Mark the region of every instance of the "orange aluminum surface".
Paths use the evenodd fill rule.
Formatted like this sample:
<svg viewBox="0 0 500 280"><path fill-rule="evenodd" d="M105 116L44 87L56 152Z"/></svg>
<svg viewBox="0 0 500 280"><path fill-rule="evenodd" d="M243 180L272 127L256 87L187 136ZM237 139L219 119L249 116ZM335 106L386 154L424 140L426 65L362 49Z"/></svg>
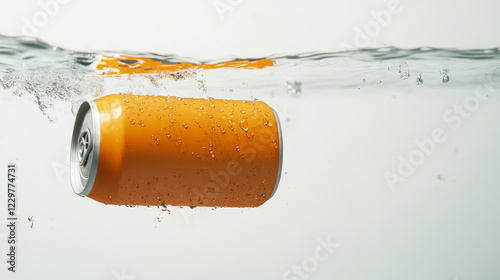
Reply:
<svg viewBox="0 0 500 280"><path fill-rule="evenodd" d="M180 63L165 63L159 60L151 59L152 58L124 56L122 55L114 57L108 56L103 56L95 68L98 70L103 70L105 74L109 75L118 74L152 73L163 72L173 72L191 69L207 69L230 68L259 69L274 65L273 59L243 60L230 61L213 64L195 64L182 62Z"/></svg>
<svg viewBox="0 0 500 280"><path fill-rule="evenodd" d="M107 204L159 206L157 205L228 207L256 207L268 200L273 193L278 177L280 161L279 133L277 119L272 109L264 102L185 98L154 96L138 96L130 94L115 94L94 100L99 112L100 126L100 152L97 173L94 185L88 197Z"/></svg>

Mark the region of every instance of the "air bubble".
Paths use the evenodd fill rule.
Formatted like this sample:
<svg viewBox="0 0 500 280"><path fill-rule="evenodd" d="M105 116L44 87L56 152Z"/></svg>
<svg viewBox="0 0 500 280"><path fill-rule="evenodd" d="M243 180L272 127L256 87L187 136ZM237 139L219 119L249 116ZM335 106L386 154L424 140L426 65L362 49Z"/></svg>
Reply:
<svg viewBox="0 0 500 280"><path fill-rule="evenodd" d="M287 81L286 84L287 84L286 86L288 95L294 97L299 97L301 94L301 86L302 82L300 81L292 81L294 82Z"/></svg>
<svg viewBox="0 0 500 280"><path fill-rule="evenodd" d="M442 83L448 83L450 78L449 79L448 73L449 72L445 69L441 71L442 76L443 75L442 79Z"/></svg>
<svg viewBox="0 0 500 280"><path fill-rule="evenodd" d="M419 85L423 84L423 80L421 76L421 73L420 73L416 80L416 84Z"/></svg>
<svg viewBox="0 0 500 280"><path fill-rule="evenodd" d="M410 76L410 70L409 66L406 62L402 62L399 66L399 70L400 78L401 80L405 80L409 78Z"/></svg>

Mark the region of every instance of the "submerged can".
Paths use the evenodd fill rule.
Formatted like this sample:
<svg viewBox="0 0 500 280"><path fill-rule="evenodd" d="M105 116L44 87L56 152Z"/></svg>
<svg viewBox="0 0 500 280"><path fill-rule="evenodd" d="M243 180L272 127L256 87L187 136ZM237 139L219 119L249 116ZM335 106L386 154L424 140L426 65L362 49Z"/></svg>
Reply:
<svg viewBox="0 0 500 280"><path fill-rule="evenodd" d="M165 205L197 207L201 206L218 207L256 207L268 200L276 191L281 173L283 150L280 122L275 111L262 101L243 101L214 99L182 98L162 96L141 96L130 94L114 94L83 103L78 111L72 137L70 161L70 173L72 188L77 195L89 197L105 204L158 206Z"/></svg>

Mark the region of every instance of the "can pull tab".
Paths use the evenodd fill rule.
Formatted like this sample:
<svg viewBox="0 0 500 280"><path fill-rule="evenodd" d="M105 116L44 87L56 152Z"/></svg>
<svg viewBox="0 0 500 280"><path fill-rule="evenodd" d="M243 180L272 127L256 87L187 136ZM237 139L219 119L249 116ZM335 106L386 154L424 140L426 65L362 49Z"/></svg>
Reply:
<svg viewBox="0 0 500 280"><path fill-rule="evenodd" d="M79 138L79 148L78 157L80 165L82 166L86 164L89 154L92 148L92 143L91 139L92 139L90 130L87 127L87 129L81 132Z"/></svg>

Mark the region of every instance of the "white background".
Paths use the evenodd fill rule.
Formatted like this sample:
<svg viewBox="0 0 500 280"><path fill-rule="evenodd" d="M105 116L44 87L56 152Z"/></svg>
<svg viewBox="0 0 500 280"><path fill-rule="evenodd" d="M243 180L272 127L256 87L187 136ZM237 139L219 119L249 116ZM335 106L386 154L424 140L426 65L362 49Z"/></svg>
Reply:
<svg viewBox="0 0 500 280"><path fill-rule="evenodd" d="M261 207L253 209L173 209L170 215L155 208L132 208L108 206L74 195L69 185L68 150L74 118L65 104L58 104L60 119L51 125L34 104L31 95L21 98L1 92L0 119L4 120L0 135L1 169L11 160L19 162L19 273L13 277L0 265L0 279L101 279L110 280L171 279L302 279L286 272L309 261L322 241L330 238L340 246L307 275L312 279L415 279L450 280L499 278L500 246L498 168L500 134L496 125L500 116L498 91L456 130L442 120L442 113L474 93L475 83L457 91L454 73L450 82L441 88L429 86L428 79L421 87L414 84L416 76L412 71L411 83L407 79L409 92L387 91L375 82L363 89L313 89L304 84L301 98L287 96L281 84L259 91L217 92L219 98L261 98L282 113L286 107L294 118L286 124L284 174L276 196ZM0 34L17 35L30 32L52 44L75 50L128 50L180 55L200 59L219 59L229 57L255 57L316 51L336 51L347 45L356 46L357 28L363 32L376 21L373 15L387 9L388 1L140 1L70 1L46 7L47 1L3 1ZM400 1L401 9L369 36L365 47L393 46L407 48L426 46L448 48L491 48L499 46L500 1ZM399 154L406 156L415 149L414 140L428 138L434 128L443 128L449 138L393 193L384 178L384 172L397 170ZM0 229L1 255L5 253L6 227ZM207 84L216 83L216 71L206 75ZM224 5L231 5L231 10L225 12L215 9ZM194 91L181 94L206 96L205 92ZM4 208L5 192L0 190L0 205ZM26 219L35 215L34 228ZM36 16L48 21L37 24ZM222 71L222 77L233 75Z"/></svg>
<svg viewBox="0 0 500 280"><path fill-rule="evenodd" d="M344 43L355 47L356 27L363 31L374 19L373 14L388 9L389 0L363 0L311 1L289 0L280 1L258 0L244 0L132 1L108 1L92 0L86 1L60 0L3 1L0 22L0 34L9 35L33 34L55 45L78 50L125 50L169 53L201 59L218 59L232 56L245 57L254 57L315 51L334 51L342 49ZM405 48L428 46L443 48L490 48L500 46L499 25L500 1L490 0L465 1L441 0L399 0L399 13L392 15L378 31L375 27L368 43L358 47L395 46Z"/></svg>

